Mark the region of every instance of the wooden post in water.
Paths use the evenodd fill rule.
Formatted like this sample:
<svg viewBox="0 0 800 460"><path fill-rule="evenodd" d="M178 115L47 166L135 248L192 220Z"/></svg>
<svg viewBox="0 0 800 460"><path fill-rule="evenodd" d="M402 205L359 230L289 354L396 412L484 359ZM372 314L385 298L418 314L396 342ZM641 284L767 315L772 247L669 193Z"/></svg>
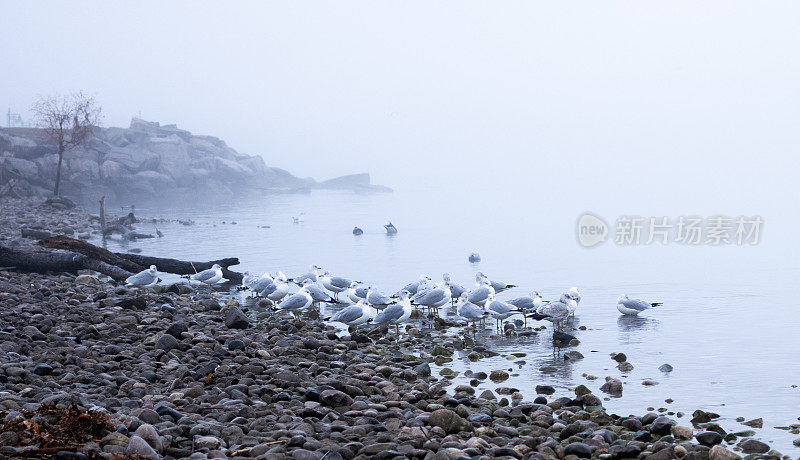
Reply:
<svg viewBox="0 0 800 460"><path fill-rule="evenodd" d="M104 204L105 196L102 196L100 200L99 199L100 207L100 213L99 213L101 228L101 232L103 240L104 242L106 237L105 231L106 229L106 225L104 209Z"/></svg>

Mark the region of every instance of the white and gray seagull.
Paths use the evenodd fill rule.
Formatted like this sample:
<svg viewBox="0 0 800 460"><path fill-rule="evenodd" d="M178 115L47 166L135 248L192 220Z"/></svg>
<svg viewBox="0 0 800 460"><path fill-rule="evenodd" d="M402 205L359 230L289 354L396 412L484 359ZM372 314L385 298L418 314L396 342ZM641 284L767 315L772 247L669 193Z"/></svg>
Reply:
<svg viewBox="0 0 800 460"><path fill-rule="evenodd" d="M347 290L351 283L351 281L345 278L333 276L328 272L326 271L323 276L320 277L320 281L325 288L334 293L334 299L338 299L338 294L343 291Z"/></svg>
<svg viewBox="0 0 800 460"><path fill-rule="evenodd" d="M478 286L468 293L467 300L472 303L484 307L487 299L495 294L495 290L488 279L484 277L479 273L481 276Z"/></svg>
<svg viewBox="0 0 800 460"><path fill-rule="evenodd" d="M391 298L381 293L374 288L370 287L367 293L366 297L366 301L372 306L377 309L381 309L395 302Z"/></svg>
<svg viewBox="0 0 800 460"><path fill-rule="evenodd" d="M367 293L369 289L368 287L361 286L357 281L353 281L348 288L346 294L349 299L354 303L357 303L359 300L366 299Z"/></svg>
<svg viewBox="0 0 800 460"><path fill-rule="evenodd" d="M330 319L331 321L341 323L350 326L357 326L368 322L374 319L376 314L374 310L369 305L365 300L361 300L357 303L349 306L335 313Z"/></svg>
<svg viewBox="0 0 800 460"><path fill-rule="evenodd" d="M618 299L617 308L623 315L632 315L634 316L648 309L663 305L663 303L658 302L652 303L643 301L639 299L630 299L627 295L623 294Z"/></svg>
<svg viewBox="0 0 800 460"><path fill-rule="evenodd" d="M190 276L191 280L199 281L208 285L213 285L223 281L223 274L221 266L219 264L215 264L210 268L202 271Z"/></svg>
<svg viewBox="0 0 800 460"><path fill-rule="evenodd" d="M499 331L504 331L504 321L512 315L523 313L516 307L509 303L494 299L493 295L486 300L487 312L496 319L496 325Z"/></svg>
<svg viewBox="0 0 800 460"><path fill-rule="evenodd" d="M292 312L296 317L299 313L299 311L308 307L314 302L312 297L305 287L303 287L298 292L287 297L276 306L280 310Z"/></svg>
<svg viewBox="0 0 800 460"><path fill-rule="evenodd" d="M533 312L535 312L538 307L542 306L545 302L537 291L532 291L529 296L522 296L509 300L508 303L514 306L523 312L524 322L525 326L527 326L527 315Z"/></svg>
<svg viewBox="0 0 800 460"><path fill-rule="evenodd" d="M482 322L489 313L484 312L483 308L473 303L468 300L468 295L465 291L460 297L457 309L457 314L462 318L469 322L473 322L473 330L477 330L477 323Z"/></svg>
<svg viewBox="0 0 800 460"><path fill-rule="evenodd" d="M400 336L399 324L405 322L410 318L413 308L410 302L408 290L400 293L400 300L393 304L389 305L382 311L375 316L373 323L378 324L395 325L397 336Z"/></svg>
<svg viewBox="0 0 800 460"><path fill-rule="evenodd" d="M312 298L314 303L325 302L334 302L334 299L327 294L323 289L314 282L307 278L303 283L303 288L310 294Z"/></svg>
<svg viewBox="0 0 800 460"><path fill-rule="evenodd" d="M554 324L556 330L560 330L562 323L570 316L570 306L575 303L574 295L570 293L564 293L558 301L550 302L539 307L537 309L530 317L537 320L546 320Z"/></svg>
<svg viewBox="0 0 800 460"><path fill-rule="evenodd" d="M151 265L149 268L139 272L129 277L125 280L127 284L133 286L146 287L150 287L156 284L158 281L157 269L155 265Z"/></svg>

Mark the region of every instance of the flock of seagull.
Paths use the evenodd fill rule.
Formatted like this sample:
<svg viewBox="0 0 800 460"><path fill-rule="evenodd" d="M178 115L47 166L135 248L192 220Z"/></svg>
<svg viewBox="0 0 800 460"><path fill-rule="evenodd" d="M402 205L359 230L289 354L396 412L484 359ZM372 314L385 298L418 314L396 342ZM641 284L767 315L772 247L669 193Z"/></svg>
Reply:
<svg viewBox="0 0 800 460"><path fill-rule="evenodd" d="M277 309L298 314L303 310L324 303L351 303L326 320L350 326L359 326L367 323L394 326L399 337L400 325L410 320L415 309L427 310L428 315L438 315L439 308L446 305L455 305L457 314L477 330L479 323L484 329L486 318L494 318L496 328L502 331L506 320L515 315L522 315L527 327L527 319L550 321L558 332L575 312L582 297L577 287L571 287L555 301L544 300L538 292L504 301L496 298L496 294L515 287L515 285L491 280L481 272L476 273L474 288L470 289L451 281L450 275L445 272L440 283L434 282L430 276L423 275L391 296L387 296L374 287L331 274L312 264L308 273L289 280L282 271L272 275L265 273L255 275L245 274L240 288L272 301ZM187 277L158 271L155 265L128 278L126 282L129 286L151 287L166 279L173 283L211 286L227 282L220 265L215 264L210 268ZM621 295L618 299L617 310L624 315L636 315L662 303L651 303ZM292 283L301 287L292 293Z"/></svg>
<svg viewBox="0 0 800 460"><path fill-rule="evenodd" d="M503 330L505 321L515 315L522 315L527 327L527 318L549 321L559 330L575 312L581 299L581 294L576 287L571 287L556 300L547 302L536 290L525 296L505 301L495 298L496 294L517 286L491 280L481 272L476 273L474 288L470 289L452 282L449 274L444 274L441 282L434 282L430 276L422 275L418 280L408 284L391 296L384 294L374 287L331 274L312 264L307 274L290 279L281 272L271 275L267 273L256 275L246 274L243 279L241 289L251 291L254 295L266 298L273 302L277 310L286 311L296 314L323 303L350 303L347 307L340 310L326 320L356 327L367 323L394 326L399 336L400 325L410 320L415 309L427 310L428 314L438 315L439 308L446 305L455 305L457 314L476 329L480 323L485 329L486 318L493 317L497 330ZM618 298L617 310L626 315L637 315L643 311L662 304L646 302L623 295ZM299 290L291 294L291 283L300 286Z"/></svg>

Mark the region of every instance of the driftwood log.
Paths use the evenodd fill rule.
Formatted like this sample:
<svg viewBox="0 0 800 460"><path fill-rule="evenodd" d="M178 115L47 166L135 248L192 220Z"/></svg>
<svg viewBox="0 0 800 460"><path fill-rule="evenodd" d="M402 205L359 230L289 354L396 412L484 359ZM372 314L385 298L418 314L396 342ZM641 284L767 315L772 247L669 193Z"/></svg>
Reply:
<svg viewBox="0 0 800 460"><path fill-rule="evenodd" d="M217 263L223 268L223 276L234 283L240 283L243 275L228 269L229 266L240 264L238 258L228 258L206 262L194 262L124 253L115 253L83 241L63 236L42 239L38 245L16 247L12 248L0 245L0 267L12 267L16 270L41 273L52 272L67 272L74 273L82 269L93 270L106 275L118 281L124 281L127 277L155 264L160 271L184 275L190 275L208 268Z"/></svg>
<svg viewBox="0 0 800 460"><path fill-rule="evenodd" d="M191 262L174 259L154 257L136 254L120 253L115 254L137 264L143 267L148 267L155 264L160 272L161 271L183 275L191 275L206 269L210 268L215 264L219 264L222 268L223 276L232 282L237 283L241 283L243 275L241 273L232 271L228 269L229 266L236 265L240 263L238 258L227 258L206 262Z"/></svg>

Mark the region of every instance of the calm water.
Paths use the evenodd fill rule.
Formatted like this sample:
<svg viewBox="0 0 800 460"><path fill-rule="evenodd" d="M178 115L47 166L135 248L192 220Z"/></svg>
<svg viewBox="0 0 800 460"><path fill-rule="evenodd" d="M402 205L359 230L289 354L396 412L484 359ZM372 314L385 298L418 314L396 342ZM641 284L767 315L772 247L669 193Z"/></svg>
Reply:
<svg viewBox="0 0 800 460"><path fill-rule="evenodd" d="M578 286L583 295L575 324L588 327L577 334L584 359L573 363L553 354L549 330L525 339L478 337L500 356L471 363L465 357L447 365L461 373L455 384L467 382L463 370L513 369L511 378L499 385L520 388L527 399L533 399L535 384L553 384L561 395L578 384L586 384L596 395L607 374L625 381L623 397L603 402L610 412L643 414L647 407L663 407L689 415L699 408L720 413L727 431L751 429L734 421L735 417L764 418L764 429L755 431L782 453L797 456L800 452L791 442L799 436L774 427L800 423L800 381L800 317L794 296L800 272L790 229L776 216L767 216L761 245L750 247L617 246L610 242L588 251L577 245L574 228L577 216L588 209L547 203L532 203L523 192L510 199L496 199L496 194L473 190L443 195L425 192L362 195L344 192L316 192L309 195L278 195L210 208L201 206L179 209L137 208L137 215L194 220L196 225L159 224L165 238L140 241L126 247L115 241L108 246L116 251L137 247L147 254L203 261L235 255L241 259L240 271L283 271L290 276L306 272L309 264L315 263L334 273L373 284L390 294L425 272L437 278L449 271L455 282L471 287L475 272L481 270L491 278L520 285L498 296L505 299L537 290L546 298L554 298L570 286ZM636 318L620 317L614 306L620 293L665 304ZM609 356L613 352L625 352L635 369L623 376ZM385 236L382 226L389 219L399 228L398 236ZM526 352L522 366L505 357L512 352ZM484 260L476 265L467 262L469 252L478 251ZM290 217L305 212L305 222L295 225ZM668 362L675 370L663 375L657 368ZM366 232L358 238L350 233L356 224ZM550 364L559 370L544 375L539 369ZM644 378L659 381L655 387L641 385ZM477 390L497 387L487 380ZM585 380L583 373L599 376L596 381ZM678 216L659 209L652 214ZM612 224L618 215L603 215Z"/></svg>

